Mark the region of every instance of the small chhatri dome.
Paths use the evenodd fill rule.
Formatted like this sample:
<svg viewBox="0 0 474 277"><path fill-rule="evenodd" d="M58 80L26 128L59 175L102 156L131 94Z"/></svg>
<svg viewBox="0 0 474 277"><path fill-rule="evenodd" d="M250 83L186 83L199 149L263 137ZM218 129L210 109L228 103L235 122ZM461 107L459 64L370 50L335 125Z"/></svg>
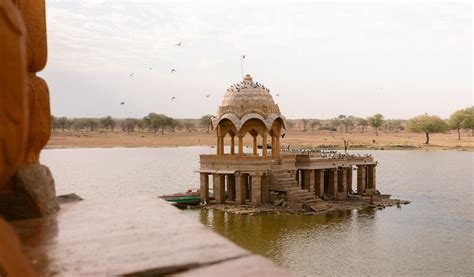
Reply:
<svg viewBox="0 0 474 277"><path fill-rule="evenodd" d="M274 101L268 89L263 85L253 81L252 77L248 73L240 83L232 85L227 91L219 108L216 116L213 121L213 125L217 126L222 120L226 119L232 122L238 132L246 122L252 119L258 120L264 124L269 131L278 118L281 122L282 127L285 127L284 117L281 115L279 107Z"/></svg>
<svg viewBox="0 0 474 277"><path fill-rule="evenodd" d="M221 104L218 111L218 116L221 117L229 112L241 117L248 113L256 113L266 118L271 114L281 115L278 105L276 105L270 93L268 88L257 82L253 82L251 75L247 74L240 83L232 85L227 91Z"/></svg>

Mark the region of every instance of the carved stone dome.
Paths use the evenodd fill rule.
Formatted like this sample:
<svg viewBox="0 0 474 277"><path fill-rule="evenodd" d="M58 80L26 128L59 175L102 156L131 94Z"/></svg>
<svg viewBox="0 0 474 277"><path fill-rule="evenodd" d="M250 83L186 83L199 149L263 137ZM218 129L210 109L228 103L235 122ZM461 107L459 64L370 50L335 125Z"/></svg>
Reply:
<svg viewBox="0 0 474 277"><path fill-rule="evenodd" d="M217 115L213 121L213 126L217 126L222 120L226 119L232 122L238 132L244 124L251 119L257 119L264 123L267 129L270 130L276 119L281 119L283 128L286 124L284 118L281 114L278 106L274 101L270 93L268 88L257 82L254 82L251 76L247 74L244 78L242 82L233 85L228 89L218 110Z"/></svg>
<svg viewBox="0 0 474 277"><path fill-rule="evenodd" d="M257 113L266 118L269 114L275 114L280 115L280 111L278 105L276 105L268 89L263 86L263 85L253 81L251 76L247 74L242 82L232 85L227 91L219 108L218 112L219 118L228 113L232 113L241 118L248 113Z"/></svg>

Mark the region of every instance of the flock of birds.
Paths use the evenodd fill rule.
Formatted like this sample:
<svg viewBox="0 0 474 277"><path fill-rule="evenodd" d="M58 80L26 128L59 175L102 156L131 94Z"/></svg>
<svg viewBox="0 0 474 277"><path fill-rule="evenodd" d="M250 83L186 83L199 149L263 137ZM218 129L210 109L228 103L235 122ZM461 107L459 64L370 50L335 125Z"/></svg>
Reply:
<svg viewBox="0 0 474 277"><path fill-rule="evenodd" d="M230 90L240 92L241 89L248 88L248 87L245 82L241 82L237 84L233 84L228 90ZM267 91L268 92L270 92L270 90L266 88L261 84L257 82L251 82L250 86L254 88L256 88L260 87ZM180 41L177 43L173 45L176 47L181 47L183 42L184 41ZM173 67L170 71L173 76L177 71ZM130 78L133 78L135 76L135 72L131 72L129 75ZM173 96L172 96L170 100L175 102L176 98L177 97ZM207 98L210 98L211 94L209 94L211 93L203 95ZM120 102L120 105L125 105L125 101L121 101L123 102ZM154 68L148 66L148 70L150 71ZM246 58L246 55L244 55L240 56L244 59ZM280 95L278 92L276 95L278 98Z"/></svg>
<svg viewBox="0 0 474 277"><path fill-rule="evenodd" d="M326 150L310 149L306 149L290 148L289 144L288 147L281 150L284 152L289 152L301 154L306 154L308 155L312 153L318 153L321 158L332 159L337 159L356 158L368 158L373 156L370 154L350 154L342 153L336 150Z"/></svg>
<svg viewBox="0 0 474 277"><path fill-rule="evenodd" d="M173 45L176 47L181 47L183 42L184 41L180 41L177 43ZM175 74L177 72L176 69L173 68L170 70L171 74ZM135 72L131 72L129 75L131 79L132 78L135 76ZM207 98L208 98L212 95L210 94L205 94L204 96ZM176 97L172 95L171 100L172 101L176 100ZM125 105L125 102L123 101L119 103L121 104L119 105ZM152 67L148 67L148 69L150 72L153 68Z"/></svg>

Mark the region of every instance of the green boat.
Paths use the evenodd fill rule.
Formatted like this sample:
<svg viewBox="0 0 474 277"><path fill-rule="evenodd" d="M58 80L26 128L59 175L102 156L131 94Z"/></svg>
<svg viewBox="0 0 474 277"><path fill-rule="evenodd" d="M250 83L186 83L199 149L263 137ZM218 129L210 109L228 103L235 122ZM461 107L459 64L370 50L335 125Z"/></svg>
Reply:
<svg viewBox="0 0 474 277"><path fill-rule="evenodd" d="M169 202L171 202L180 205L196 205L200 203L200 193L199 189L194 191L190 189L183 193L178 193L166 195L163 195L159 197ZM210 192L210 198L212 195L211 194Z"/></svg>

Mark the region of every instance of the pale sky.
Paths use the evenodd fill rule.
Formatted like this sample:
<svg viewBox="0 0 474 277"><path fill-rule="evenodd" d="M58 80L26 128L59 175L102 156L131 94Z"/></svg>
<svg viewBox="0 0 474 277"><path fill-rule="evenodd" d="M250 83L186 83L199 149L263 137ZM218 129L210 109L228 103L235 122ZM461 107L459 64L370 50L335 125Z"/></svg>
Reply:
<svg viewBox="0 0 474 277"><path fill-rule="evenodd" d="M240 55L245 54L244 72L252 75L254 80L268 87L284 115L289 118L331 118L341 114L365 117L380 112L387 118L407 118L424 113L435 114L447 118L454 110L473 105L472 70L472 20L473 8L471 3L388 2L342 3L327 2L305 3L199 3L161 3L145 1L47 1L48 65L40 75L46 79L50 88L52 114L58 116L81 117L142 117L151 112L161 113L178 118L196 118L208 113L215 113L227 88L241 80ZM173 46L182 40L182 47Z"/></svg>

